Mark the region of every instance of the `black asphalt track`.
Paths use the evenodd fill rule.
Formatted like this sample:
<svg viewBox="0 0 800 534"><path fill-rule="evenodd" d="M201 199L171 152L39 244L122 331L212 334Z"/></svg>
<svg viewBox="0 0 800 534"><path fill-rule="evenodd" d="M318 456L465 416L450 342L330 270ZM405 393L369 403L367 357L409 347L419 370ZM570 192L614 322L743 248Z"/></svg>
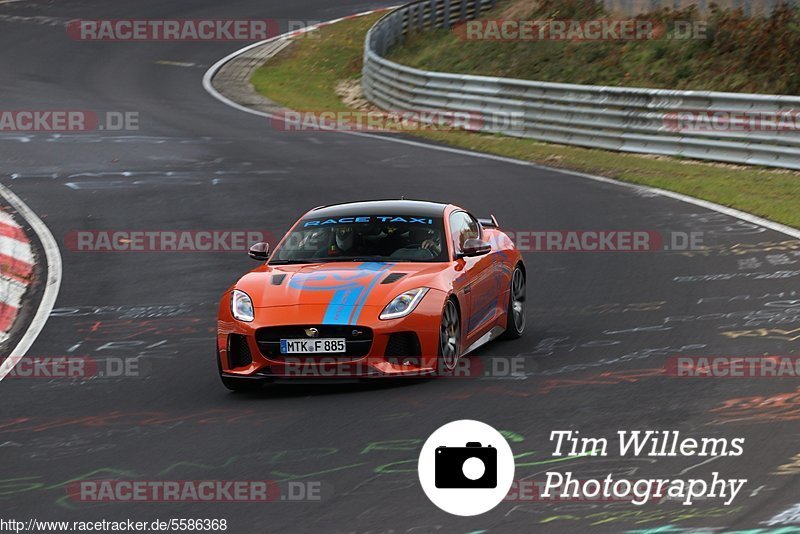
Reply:
<svg viewBox="0 0 800 534"><path fill-rule="evenodd" d="M797 355L800 336L800 246L786 236L696 206L620 186L548 170L336 133L283 133L272 128L267 120L232 109L212 98L200 84L206 68L244 43L89 43L70 40L63 25L72 18L257 18L325 20L389 4L323 0L22 1L0 5L0 90L3 109L82 109L139 112L140 131L81 134L0 134L0 179L44 219L61 246L65 272L55 311L27 357L75 355L96 358L137 358L141 376L84 380L10 378L0 383L0 509L2 518L85 520L226 518L231 532L569 532L712 528L724 531L797 526L798 518L765 524L800 500L800 393L796 379L690 379L658 375L670 355ZM520 356L526 372L521 376L420 381L385 385L279 386L254 395L231 394L221 386L213 358L216 303L225 288L253 265L244 253L80 253L63 246L68 233L80 230L267 230L279 235L305 210L316 205L365 198L400 197L451 201L481 215L494 213L506 228L521 230L641 230L702 233L705 253L527 253L529 328L521 340L488 344L471 357L486 366ZM616 430L680 430L685 437L745 437L744 455L730 458L582 458L569 461L577 479L612 474L629 479L660 476L748 478L732 506L712 498L687 507L672 501L635 506L618 502L506 502L479 518L455 518L432 506L418 485L415 462L423 440L443 423L464 418L480 420L506 432L517 459L517 479L543 480L552 458L551 430L578 430L582 435L614 438ZM324 495L320 501L257 503L79 503L67 497L68 482L94 478L149 480L262 480L320 482Z"/></svg>

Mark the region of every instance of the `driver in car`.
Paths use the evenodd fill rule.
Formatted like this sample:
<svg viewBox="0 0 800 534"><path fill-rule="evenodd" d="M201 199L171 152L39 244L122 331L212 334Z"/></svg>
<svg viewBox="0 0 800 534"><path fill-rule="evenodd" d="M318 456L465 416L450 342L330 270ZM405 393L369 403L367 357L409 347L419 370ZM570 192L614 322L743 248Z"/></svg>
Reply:
<svg viewBox="0 0 800 534"><path fill-rule="evenodd" d="M356 256L363 253L360 247L356 246L356 237L352 227L346 225L334 228L334 238L328 250L328 256Z"/></svg>
<svg viewBox="0 0 800 534"><path fill-rule="evenodd" d="M441 241L437 232L430 230L425 230L426 234L424 239L421 244L421 248L428 250L432 253L434 257L438 256L441 252Z"/></svg>

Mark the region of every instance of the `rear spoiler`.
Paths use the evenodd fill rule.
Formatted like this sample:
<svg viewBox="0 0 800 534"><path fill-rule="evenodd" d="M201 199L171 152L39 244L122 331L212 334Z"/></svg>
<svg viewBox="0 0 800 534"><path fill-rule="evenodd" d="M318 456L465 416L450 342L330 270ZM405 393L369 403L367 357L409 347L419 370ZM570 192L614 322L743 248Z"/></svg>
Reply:
<svg viewBox="0 0 800 534"><path fill-rule="evenodd" d="M476 218L482 227L487 228L499 228L499 225L493 213L489 218Z"/></svg>

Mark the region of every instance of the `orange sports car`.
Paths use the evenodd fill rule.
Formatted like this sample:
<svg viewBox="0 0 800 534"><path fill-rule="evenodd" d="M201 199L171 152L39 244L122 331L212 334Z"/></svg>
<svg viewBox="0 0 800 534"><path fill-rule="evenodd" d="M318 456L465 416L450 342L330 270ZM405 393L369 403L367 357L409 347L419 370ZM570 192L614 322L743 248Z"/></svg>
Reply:
<svg viewBox="0 0 800 534"><path fill-rule="evenodd" d="M217 361L223 384L231 390L250 390L279 379L362 378L452 374L462 356L500 335L513 339L522 335L525 327L526 270L521 255L510 238L500 230L494 216L481 220L455 205L413 200L384 200L346 203L311 209L291 229L270 254L267 242L252 245L248 255L262 263L227 290L220 301L218 316Z"/></svg>

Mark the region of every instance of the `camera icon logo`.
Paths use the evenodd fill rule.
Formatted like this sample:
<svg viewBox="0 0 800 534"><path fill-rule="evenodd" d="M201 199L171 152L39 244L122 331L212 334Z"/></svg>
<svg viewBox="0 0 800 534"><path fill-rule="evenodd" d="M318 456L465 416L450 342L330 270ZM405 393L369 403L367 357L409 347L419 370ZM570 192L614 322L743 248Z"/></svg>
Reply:
<svg viewBox="0 0 800 534"><path fill-rule="evenodd" d="M451 447L441 446L436 448L435 455L435 487L440 488L495 488L497 484L497 451L490 445L483 447L480 442L468 442L465 447Z"/></svg>
<svg viewBox="0 0 800 534"><path fill-rule="evenodd" d="M488 424L472 420L459 420L444 425L431 434L422 448L418 463L418 473L421 485L427 496L437 507L451 514L462 516L475 516L486 512L497 506L507 495L513 482L515 468L513 454L508 443L500 433Z"/></svg>

